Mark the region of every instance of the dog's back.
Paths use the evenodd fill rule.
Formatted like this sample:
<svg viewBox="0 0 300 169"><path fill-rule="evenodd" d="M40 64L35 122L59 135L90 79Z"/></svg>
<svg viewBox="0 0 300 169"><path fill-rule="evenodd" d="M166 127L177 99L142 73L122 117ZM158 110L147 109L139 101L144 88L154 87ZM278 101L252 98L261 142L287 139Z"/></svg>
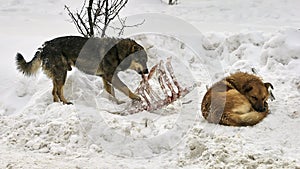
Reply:
<svg viewBox="0 0 300 169"><path fill-rule="evenodd" d="M63 70L69 70L71 65L69 64L76 62L77 57L80 51L88 39L83 37L75 36L67 36L65 37L61 37L45 42L42 47L38 49L34 57L30 62L26 63L24 57L19 53L17 54L16 59L18 69L26 75L31 75L35 73L39 69L42 64L44 71L49 72L45 74L52 78L49 71L54 68L57 68Z"/></svg>

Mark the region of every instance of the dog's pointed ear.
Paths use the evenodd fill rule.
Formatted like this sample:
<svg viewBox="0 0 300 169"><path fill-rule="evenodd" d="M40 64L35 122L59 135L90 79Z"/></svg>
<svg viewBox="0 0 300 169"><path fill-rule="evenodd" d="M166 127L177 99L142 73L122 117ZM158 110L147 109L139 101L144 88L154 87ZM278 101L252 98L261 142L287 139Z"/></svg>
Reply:
<svg viewBox="0 0 300 169"><path fill-rule="evenodd" d="M270 89L274 89L273 85L271 83L267 82L268 83L264 83L264 85L267 89L272 88Z"/></svg>
<svg viewBox="0 0 300 169"><path fill-rule="evenodd" d="M270 95L270 97L271 101L275 100L275 97L273 93L272 92L272 91L274 88L272 84L267 82L268 83L264 83L264 84ZM269 90L270 87L272 90Z"/></svg>

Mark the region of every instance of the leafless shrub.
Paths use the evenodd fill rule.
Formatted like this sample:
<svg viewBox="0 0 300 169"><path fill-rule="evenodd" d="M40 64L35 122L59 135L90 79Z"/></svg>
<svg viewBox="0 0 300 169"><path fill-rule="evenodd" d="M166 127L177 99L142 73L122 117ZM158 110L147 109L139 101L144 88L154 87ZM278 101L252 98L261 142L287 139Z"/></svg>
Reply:
<svg viewBox="0 0 300 169"><path fill-rule="evenodd" d="M105 38L107 29L109 28L112 21L116 19L120 22L121 27L111 27L115 30L119 31L119 37L123 33L125 28L129 27L133 27L141 25L144 21L138 24L134 25L125 25L126 18L122 20L119 16L119 12L124 8L128 1L129 0L89 0L85 0L83 5L80 11L72 12L69 7L65 5L65 9L66 9L68 13L76 27L79 33L86 37L93 37L96 35L98 35Z"/></svg>

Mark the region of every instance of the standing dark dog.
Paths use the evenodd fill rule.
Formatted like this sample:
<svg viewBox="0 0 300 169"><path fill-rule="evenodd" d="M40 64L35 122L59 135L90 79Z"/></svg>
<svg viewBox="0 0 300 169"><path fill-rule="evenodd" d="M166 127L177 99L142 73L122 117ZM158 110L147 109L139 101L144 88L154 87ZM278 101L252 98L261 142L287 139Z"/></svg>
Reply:
<svg viewBox="0 0 300 169"><path fill-rule="evenodd" d="M212 123L217 123L225 125L236 126L243 126L254 125L261 121L269 112L267 101L269 94L268 88L270 87L273 89L272 83L263 83L260 78L254 75L242 72L238 72L227 77L213 85L207 92L203 98L201 107L202 113L205 119Z"/></svg>
<svg viewBox="0 0 300 169"><path fill-rule="evenodd" d="M53 88L52 93L54 102L62 101L65 104L72 104L66 100L63 94L63 88L68 71L72 70L72 66L76 66L80 70L88 74L96 75L102 77L105 89L109 93L114 96L114 87L126 94L129 98L139 100L140 97L131 92L129 88L121 81L117 75L118 71L123 71L127 69L131 69L136 71L140 74L148 74L147 64L147 55L143 47L134 41L130 39L98 38L88 38L76 36L67 36L65 37L61 37L45 42L42 48L37 51L34 57L30 62L26 62L21 54L18 53L16 57L17 68L26 75L33 75L39 68L41 66L46 75L53 80Z"/></svg>

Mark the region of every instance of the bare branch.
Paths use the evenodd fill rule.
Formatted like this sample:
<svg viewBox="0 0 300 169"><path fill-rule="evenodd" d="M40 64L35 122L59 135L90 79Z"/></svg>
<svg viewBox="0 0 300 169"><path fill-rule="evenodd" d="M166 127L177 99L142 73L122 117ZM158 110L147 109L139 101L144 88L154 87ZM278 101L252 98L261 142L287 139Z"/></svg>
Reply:
<svg viewBox="0 0 300 169"><path fill-rule="evenodd" d="M84 35L85 37L85 34L80 25L78 21L78 19L76 19L76 18L72 12L70 11L69 7L65 5L65 9L68 11L68 15L71 17L72 21L75 25L80 34Z"/></svg>
<svg viewBox="0 0 300 169"><path fill-rule="evenodd" d="M125 27L126 28L128 28L137 27L143 24L144 24L145 20L144 20L139 23L132 25L126 25L126 19L128 18L125 18L123 19L118 16L118 19L121 25L121 27L119 28L112 28L118 30L119 30L118 36L119 36L123 35Z"/></svg>
<svg viewBox="0 0 300 169"><path fill-rule="evenodd" d="M88 32L90 37L93 37L94 35L94 28L93 24L94 25L92 17L92 12L93 0L89 0L89 4L87 8L88 18L89 26L89 30Z"/></svg>
<svg viewBox="0 0 300 169"><path fill-rule="evenodd" d="M77 12L78 21L77 19L77 24L81 24L80 27L83 27L85 30L86 31L85 36L90 36L91 35L87 26L86 25L86 24Z"/></svg>
<svg viewBox="0 0 300 169"><path fill-rule="evenodd" d="M79 13L81 15L84 11L86 5L86 1L88 0L84 0L84 3Z"/></svg>
<svg viewBox="0 0 300 169"><path fill-rule="evenodd" d="M92 37L96 34L102 37L106 36L106 32L108 28L112 28L119 31L119 36L123 34L125 28L130 27L135 27L140 25L144 23L144 22L134 25L129 26L125 24L126 19L120 19L119 13L125 6L128 2L128 0L84 0L84 4L79 12L71 12L68 6L64 6L76 27L79 33L80 33L84 36L88 37ZM110 26L112 21L116 20L116 16L122 27L114 27Z"/></svg>

